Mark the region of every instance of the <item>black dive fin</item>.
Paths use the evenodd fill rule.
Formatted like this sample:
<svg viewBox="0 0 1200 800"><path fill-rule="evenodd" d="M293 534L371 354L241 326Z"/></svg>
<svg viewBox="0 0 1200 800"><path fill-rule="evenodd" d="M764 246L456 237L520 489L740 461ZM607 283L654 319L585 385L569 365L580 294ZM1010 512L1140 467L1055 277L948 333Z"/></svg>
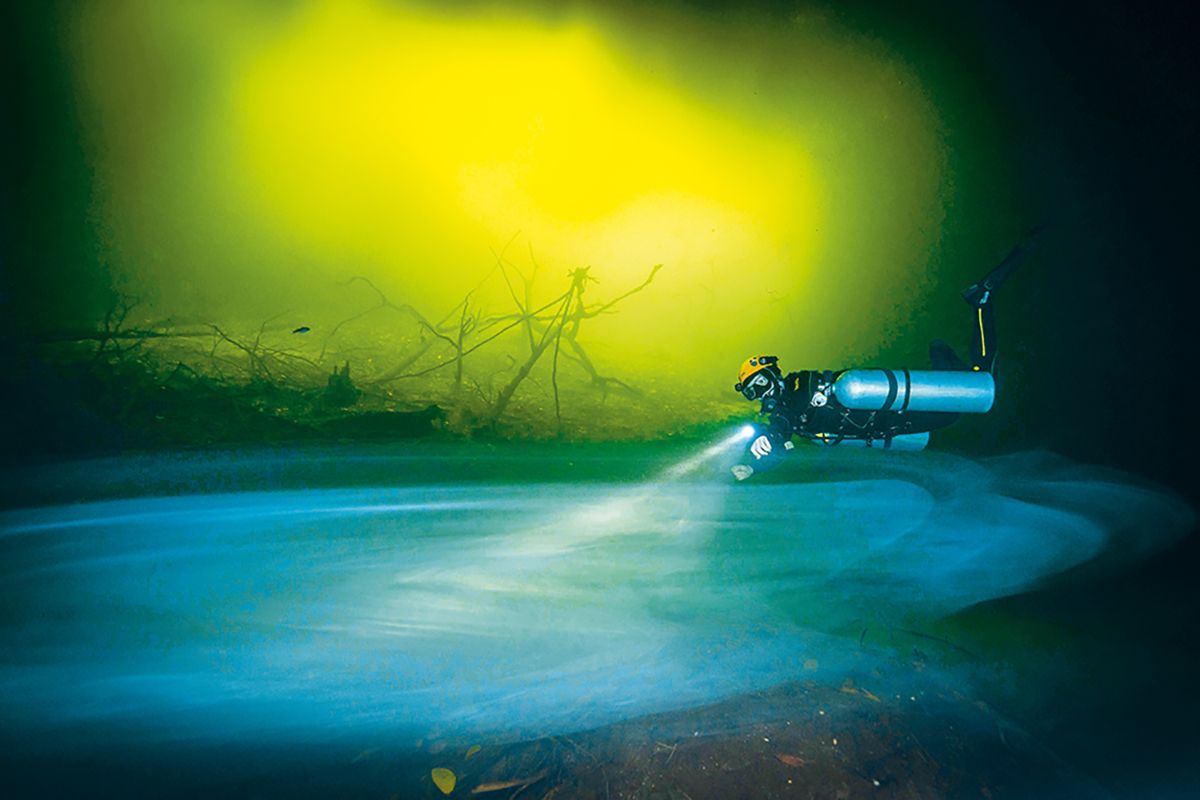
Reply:
<svg viewBox="0 0 1200 800"><path fill-rule="evenodd" d="M973 307L978 307L988 302L992 293L1006 280L1014 268L1022 262L1036 246L1037 242L1045 228L1044 222L1032 229L1021 242L1012 249L999 264L978 282L972 285L962 292L963 299Z"/></svg>

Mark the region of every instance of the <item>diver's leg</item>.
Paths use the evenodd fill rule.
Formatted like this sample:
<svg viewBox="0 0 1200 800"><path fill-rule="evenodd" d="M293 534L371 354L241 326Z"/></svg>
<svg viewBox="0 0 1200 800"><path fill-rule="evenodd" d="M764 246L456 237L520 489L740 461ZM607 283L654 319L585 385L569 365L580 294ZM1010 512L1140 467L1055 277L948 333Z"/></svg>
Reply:
<svg viewBox="0 0 1200 800"><path fill-rule="evenodd" d="M996 357L996 345L993 294L1008 277L1014 268L1025 258L1035 245L1044 226L1038 226L1031 231L1023 242L1012 249L1001 262L982 279L962 292L963 299L975 310L972 331L971 364L974 371L991 371Z"/></svg>
<svg viewBox="0 0 1200 800"><path fill-rule="evenodd" d="M971 368L975 371L991 371L996 357L995 325L992 304L988 301L976 306L976 317L973 329L971 353Z"/></svg>
<svg viewBox="0 0 1200 800"><path fill-rule="evenodd" d="M1035 247L1045 226L1039 225L1030 231L1023 242L1015 246L998 265L994 268L979 282L972 285L961 293L964 298L971 306L978 307L984 305L991 299L991 295L1008 277L1012 271Z"/></svg>
<svg viewBox="0 0 1200 800"><path fill-rule="evenodd" d="M938 339L931 342L929 348L929 358L931 366L934 370L964 371L970 369L945 341Z"/></svg>

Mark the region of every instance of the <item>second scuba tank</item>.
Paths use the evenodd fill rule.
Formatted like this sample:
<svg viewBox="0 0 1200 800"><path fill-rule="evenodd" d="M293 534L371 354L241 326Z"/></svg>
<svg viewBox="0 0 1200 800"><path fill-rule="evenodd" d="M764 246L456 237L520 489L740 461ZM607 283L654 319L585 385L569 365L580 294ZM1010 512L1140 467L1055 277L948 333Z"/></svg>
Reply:
<svg viewBox="0 0 1200 800"><path fill-rule="evenodd" d="M840 374L833 383L832 394L843 407L854 410L971 413L985 413L991 409L994 400L995 384L992 374L982 371L919 371L876 369L851 369Z"/></svg>
<svg viewBox="0 0 1200 800"><path fill-rule="evenodd" d="M829 447L860 448L870 448L901 451L921 451L928 445L930 438L930 433L926 431L917 433L901 434L888 438L882 438L869 440L860 438L849 437L843 438L835 435L823 434L813 436L812 440L822 445Z"/></svg>

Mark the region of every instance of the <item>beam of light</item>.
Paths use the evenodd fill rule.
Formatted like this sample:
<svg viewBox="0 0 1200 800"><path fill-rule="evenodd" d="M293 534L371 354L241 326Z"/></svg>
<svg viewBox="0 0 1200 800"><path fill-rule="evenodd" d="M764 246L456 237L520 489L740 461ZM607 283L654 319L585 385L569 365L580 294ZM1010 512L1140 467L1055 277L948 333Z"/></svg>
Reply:
<svg viewBox="0 0 1200 800"><path fill-rule="evenodd" d="M506 541L505 546L523 555L559 553L568 552L591 540L637 530L644 530L648 521L663 517L663 512L659 505L665 490L673 492L679 489L668 487L695 473L702 467L749 441L758 430L752 425L745 425L716 442L668 467L656 477L633 487L621 488L598 502L589 503L547 526L532 530L520 542ZM677 536L686 526L686 513L665 528ZM707 500L711 504L714 494L707 491Z"/></svg>
<svg viewBox="0 0 1200 800"><path fill-rule="evenodd" d="M718 442L706 448L701 452L672 466L663 473L662 480L673 481L679 480L693 473L702 466L716 458L729 452L753 438L757 429L751 425L745 425L732 434Z"/></svg>

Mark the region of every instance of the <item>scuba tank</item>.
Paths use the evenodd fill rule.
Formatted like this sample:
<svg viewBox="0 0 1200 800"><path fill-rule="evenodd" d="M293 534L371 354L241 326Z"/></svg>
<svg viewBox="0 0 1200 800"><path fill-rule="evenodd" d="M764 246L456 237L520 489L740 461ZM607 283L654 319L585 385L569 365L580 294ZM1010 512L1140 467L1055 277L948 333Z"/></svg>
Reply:
<svg viewBox="0 0 1200 800"><path fill-rule="evenodd" d="M995 387L993 376L986 371L921 371L873 369L852 369L842 372L833 382L830 392L841 406L854 410L898 412L987 413L994 403Z"/></svg>

